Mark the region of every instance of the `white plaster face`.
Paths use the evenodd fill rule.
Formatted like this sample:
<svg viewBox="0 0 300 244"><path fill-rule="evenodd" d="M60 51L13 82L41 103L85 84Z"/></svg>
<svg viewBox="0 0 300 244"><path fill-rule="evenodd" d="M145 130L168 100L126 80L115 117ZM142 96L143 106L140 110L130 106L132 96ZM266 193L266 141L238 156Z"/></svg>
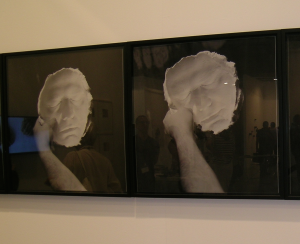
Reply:
<svg viewBox="0 0 300 244"><path fill-rule="evenodd" d="M195 123L201 125L203 131L212 131L216 134L228 128L232 123L233 113L237 107L241 94L241 90L235 86L237 79L235 67L233 62L228 62L226 57L213 52L204 51L192 56L184 57L177 63L166 71L164 85L164 95L171 111L176 112L176 110L183 107L193 111L193 119Z"/></svg>
<svg viewBox="0 0 300 244"><path fill-rule="evenodd" d="M90 113L90 109L92 97L89 91L89 87L84 75L77 69L69 68L64 68L47 77L44 85L40 93L38 101L38 115L44 120L49 122L54 119L56 122L53 128L53 141L60 145L68 147L79 145L80 141L84 134L86 127L88 114Z"/></svg>

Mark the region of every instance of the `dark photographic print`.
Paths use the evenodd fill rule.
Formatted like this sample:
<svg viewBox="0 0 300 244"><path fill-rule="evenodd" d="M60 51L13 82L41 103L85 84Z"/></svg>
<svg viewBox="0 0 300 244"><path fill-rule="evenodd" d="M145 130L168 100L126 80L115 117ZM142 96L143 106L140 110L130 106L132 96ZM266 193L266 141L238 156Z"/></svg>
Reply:
<svg viewBox="0 0 300 244"><path fill-rule="evenodd" d="M286 37L287 57L288 98L289 106L288 110L289 112L289 149L288 182L288 196L295 197L300 197L300 109L299 105L300 101L298 89L300 88L299 83L300 73L299 69L300 51L300 34L299 30L293 33L289 33Z"/></svg>
<svg viewBox="0 0 300 244"><path fill-rule="evenodd" d="M0 154L0 158L1 156L0 161L0 193L5 191L4 176L4 167L2 153L2 144L1 142Z"/></svg>
<svg viewBox="0 0 300 244"><path fill-rule="evenodd" d="M5 186L4 167L3 161L2 148L2 144L1 142L0 154L0 158L1 156L0 161L0 193L5 191Z"/></svg>
<svg viewBox="0 0 300 244"><path fill-rule="evenodd" d="M184 195L195 194L207 196L279 196L278 151L278 130L279 126L276 66L276 34L266 36L240 37L198 41L181 40L164 43L160 41L133 43L133 100L135 132L135 143L137 195Z"/></svg>
<svg viewBox="0 0 300 244"><path fill-rule="evenodd" d="M3 138L1 133L2 131L2 110L1 108L0 117L0 154L0 193L6 192L5 191L5 177L4 172L5 172L4 168L3 157L3 151L2 138ZM3 87L3 79L2 81L3 75L3 58L1 54L0 55L0 91L2 91ZM0 98L0 106L2 103L2 95Z"/></svg>
<svg viewBox="0 0 300 244"><path fill-rule="evenodd" d="M10 166L14 171L18 179L17 184L11 184L11 190L15 192L30 192L106 194L123 194L127 193L126 176L124 120L124 90L123 59L123 46L83 49L77 49L53 51L30 52L10 55L6 55L6 74L8 105L9 155Z"/></svg>

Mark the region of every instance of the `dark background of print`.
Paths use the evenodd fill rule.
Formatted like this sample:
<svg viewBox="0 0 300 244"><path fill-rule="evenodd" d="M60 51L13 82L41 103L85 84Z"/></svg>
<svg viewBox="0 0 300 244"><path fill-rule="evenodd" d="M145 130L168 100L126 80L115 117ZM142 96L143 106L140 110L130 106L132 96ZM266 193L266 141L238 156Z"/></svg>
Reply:
<svg viewBox="0 0 300 244"><path fill-rule="evenodd" d="M37 105L39 93L44 84L46 77L51 74L63 68L77 68L84 74L91 89L91 93L99 108L99 113L103 113L103 119L100 125L101 131L99 131L96 143L97 150L105 156L110 159L116 174L121 183L124 192L127 192L126 179L125 150L124 125L124 94L123 84L124 80L123 73L123 48L116 47L103 48L82 50L73 50L61 52L53 52L29 53L8 57L7 62L8 107L8 117L37 117ZM21 192L34 191L40 191L45 192L52 191L46 181L46 172L40 159L38 153L26 153L10 154L10 162L15 169L19 177L19 186L17 191ZM54 145L54 154L62 161L66 154L76 149ZM105 118L109 118L109 123L105 122Z"/></svg>
<svg viewBox="0 0 300 244"><path fill-rule="evenodd" d="M276 42L275 37L251 37L247 38L224 39L212 41L204 41L159 45L143 46L135 47L133 52L134 60L133 66L134 90L134 119L141 114L147 115L150 121L149 135L157 140L160 145L160 153L158 162L156 166L156 193L182 193L179 176L172 176L170 172L172 157L168 148L171 138L164 134L164 128L162 121L168 109L163 93L163 84L166 69L172 66L182 58L203 51L210 51L226 56L228 61L234 62L239 80L239 87L243 90L244 98L238 120L228 129L218 135L212 135L215 144L211 152L203 151L203 139L201 143L202 132L200 131L198 136L200 139L199 146L203 154L207 154L211 161L210 165L215 172L225 192L243 194L278 194L278 156L276 151L267 166L267 175L261 175L260 163L253 157L256 153L255 143L257 130L262 128L263 121L274 122L279 126L276 72ZM229 154L234 155L234 159L230 159Z"/></svg>

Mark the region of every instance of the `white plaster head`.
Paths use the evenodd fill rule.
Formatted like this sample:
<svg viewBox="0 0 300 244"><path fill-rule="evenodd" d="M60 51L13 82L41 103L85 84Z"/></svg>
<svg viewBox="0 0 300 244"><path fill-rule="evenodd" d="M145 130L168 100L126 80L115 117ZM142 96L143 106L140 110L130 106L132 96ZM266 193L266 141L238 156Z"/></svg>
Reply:
<svg viewBox="0 0 300 244"><path fill-rule="evenodd" d="M44 121L49 123L55 119L55 123L53 129L53 141L60 145L68 147L79 145L81 139L84 135L87 124L88 116L91 112L90 110L92 97L88 84L85 77L78 69L68 68L64 68L52 74L51 74L46 78L45 83L39 95L38 102L38 114Z"/></svg>
<svg viewBox="0 0 300 244"><path fill-rule="evenodd" d="M236 85L237 79L235 65L233 62L228 62L226 57L209 51L203 51L195 55L184 57L172 67L166 70L164 85L164 92L165 98L172 113L183 107L189 109L193 114L193 119L196 124L202 126L202 131L212 131L216 134L228 128L233 123L232 119L241 95L241 91Z"/></svg>

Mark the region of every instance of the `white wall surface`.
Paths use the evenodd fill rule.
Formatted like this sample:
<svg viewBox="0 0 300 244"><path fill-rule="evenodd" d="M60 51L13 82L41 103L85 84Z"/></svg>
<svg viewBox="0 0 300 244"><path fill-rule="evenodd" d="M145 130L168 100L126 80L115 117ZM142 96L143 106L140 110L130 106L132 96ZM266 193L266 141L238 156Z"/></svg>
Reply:
<svg viewBox="0 0 300 244"><path fill-rule="evenodd" d="M167 199L104 198L84 197L37 196L15 195L0 195L0 243L70 243L74 244L91 243L128 243L132 244L149 243L167 244L186 243L273 243L298 243L300 224L300 201L250 200ZM0 52L9 52L96 44L137 40L197 35L300 27L300 2L291 0L153 0L118 0L35 0L0 0Z"/></svg>

